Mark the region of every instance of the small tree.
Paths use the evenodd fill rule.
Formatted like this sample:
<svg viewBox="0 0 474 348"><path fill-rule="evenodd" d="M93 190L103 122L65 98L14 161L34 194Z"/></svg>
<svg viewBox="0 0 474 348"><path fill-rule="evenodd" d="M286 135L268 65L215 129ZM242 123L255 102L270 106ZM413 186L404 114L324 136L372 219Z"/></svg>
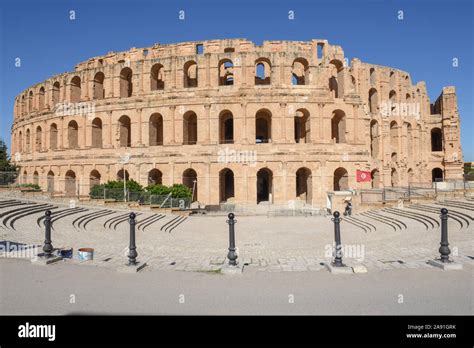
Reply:
<svg viewBox="0 0 474 348"><path fill-rule="evenodd" d="M8 149L6 143L0 138L0 185L10 184L15 182L19 168L15 165L11 163L10 158L8 155Z"/></svg>

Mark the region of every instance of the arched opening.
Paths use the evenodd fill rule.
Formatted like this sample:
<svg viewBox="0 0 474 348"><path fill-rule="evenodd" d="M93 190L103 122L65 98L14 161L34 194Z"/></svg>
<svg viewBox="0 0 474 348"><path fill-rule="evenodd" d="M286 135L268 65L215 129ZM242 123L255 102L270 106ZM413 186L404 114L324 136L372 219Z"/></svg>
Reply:
<svg viewBox="0 0 474 348"><path fill-rule="evenodd" d="M334 191L346 191L349 189L348 174L347 170L345 168L339 167L334 171L334 175L333 186Z"/></svg>
<svg viewBox="0 0 474 348"><path fill-rule="evenodd" d="M117 173L117 181L123 182L124 180L129 181L130 179L129 172L126 170L120 169Z"/></svg>
<svg viewBox="0 0 474 348"><path fill-rule="evenodd" d="M272 198L271 196L273 192L273 175L272 171L267 168L261 168L257 173L257 204L261 202L267 202L272 203Z"/></svg>
<svg viewBox="0 0 474 348"><path fill-rule="evenodd" d="M412 131L412 127L410 123L406 123L406 129L407 133L406 138L406 154L412 154L413 148L413 143L412 138L413 136Z"/></svg>
<svg viewBox="0 0 474 348"><path fill-rule="evenodd" d="M345 143L346 141L346 120L345 113L341 110L335 110L332 114L331 125L332 135L332 139L334 139L335 143Z"/></svg>
<svg viewBox="0 0 474 348"><path fill-rule="evenodd" d="M57 149L58 137L58 132L57 125L54 123L53 122L50 126L50 148L51 150L55 150Z"/></svg>
<svg viewBox="0 0 474 348"><path fill-rule="evenodd" d="M329 65L330 69L329 88L331 95L335 98L339 98L342 93L342 90L340 94L339 87L340 89L339 82L340 81L344 81L344 73L343 75L344 66L342 62L336 59L334 59L330 61ZM355 80L353 76L350 77L352 78L349 83L353 83L352 79L353 80Z"/></svg>
<svg viewBox="0 0 474 348"><path fill-rule="evenodd" d="M126 67L121 70L120 75L120 97L122 98L131 97L133 93L133 81L132 83L133 74L132 70L128 67Z"/></svg>
<svg viewBox="0 0 474 348"><path fill-rule="evenodd" d="M380 178L380 173L377 169L373 169L371 173L371 177L372 181L371 182L372 188L380 188L380 183L381 185Z"/></svg>
<svg viewBox="0 0 474 348"><path fill-rule="evenodd" d="M310 116L309 112L305 109L298 109L294 118L294 122L295 140L296 143L310 143Z"/></svg>
<svg viewBox="0 0 474 348"><path fill-rule="evenodd" d="M120 147L131 147L131 121L129 117L125 115L122 115L118 121L119 125L119 133Z"/></svg>
<svg viewBox="0 0 474 348"><path fill-rule="evenodd" d="M296 173L296 197L301 200L307 203L311 203L312 199L312 175L311 171L307 168L303 167L298 169Z"/></svg>
<svg viewBox="0 0 474 348"><path fill-rule="evenodd" d="M26 134L26 152L29 153L31 152L31 134L30 129L27 129Z"/></svg>
<svg viewBox="0 0 474 348"><path fill-rule="evenodd" d="M60 102L60 84L59 82L55 82L53 85L52 92L52 101L53 107Z"/></svg>
<svg viewBox="0 0 474 348"><path fill-rule="evenodd" d="M219 190L220 202L223 203L230 201L228 200L233 200L234 196L234 175L233 171L227 168L224 169L219 172Z"/></svg>
<svg viewBox="0 0 474 348"><path fill-rule="evenodd" d="M90 172L89 181L90 189L96 185L100 185L101 180L101 176L99 172L97 170L93 170Z"/></svg>
<svg viewBox="0 0 474 348"><path fill-rule="evenodd" d="M396 121L392 121L390 124L390 142L393 150L397 150L398 148L398 136L399 138L398 131L398 126Z"/></svg>
<svg viewBox="0 0 474 348"><path fill-rule="evenodd" d="M255 61L255 85L270 85L271 81L271 65L270 61L266 58L260 58Z"/></svg>
<svg viewBox="0 0 474 348"><path fill-rule="evenodd" d="M26 114L26 106L25 95L22 95L21 100L21 113L22 115Z"/></svg>
<svg viewBox="0 0 474 348"><path fill-rule="evenodd" d="M375 85L376 83L376 72L374 68L371 68L369 72L369 80L371 85Z"/></svg>
<svg viewBox="0 0 474 348"><path fill-rule="evenodd" d="M163 65L159 64L154 64L151 69L150 80L150 88L152 91L157 90L163 90L164 88L164 69Z"/></svg>
<svg viewBox="0 0 474 348"><path fill-rule="evenodd" d="M81 80L79 76L75 76L71 79L70 88L70 100L72 103L79 102L80 102L81 98Z"/></svg>
<svg viewBox="0 0 474 348"><path fill-rule="evenodd" d="M76 176L74 171L70 170L66 172L65 179L65 195L69 197L75 196L76 194Z"/></svg>
<svg viewBox="0 0 474 348"><path fill-rule="evenodd" d="M219 118L219 134L220 144L233 144L234 142L234 137L233 116L231 112L226 110L225 110L220 113Z"/></svg>
<svg viewBox="0 0 474 348"><path fill-rule="evenodd" d="M42 128L39 126L37 126L36 131L35 147L36 151L42 151Z"/></svg>
<svg viewBox="0 0 474 348"><path fill-rule="evenodd" d="M309 65L306 59L302 58L298 58L294 60L292 67L292 84L295 85L306 85L309 79Z"/></svg>
<svg viewBox="0 0 474 348"><path fill-rule="evenodd" d="M256 114L256 143L267 143L271 141L271 113L267 110L259 110Z"/></svg>
<svg viewBox="0 0 474 348"><path fill-rule="evenodd" d="M19 132L18 141L18 150L21 154L23 151L23 136L22 131Z"/></svg>
<svg viewBox="0 0 474 348"><path fill-rule="evenodd" d="M39 175L37 171L34 171L33 176L33 184L35 185L39 185Z"/></svg>
<svg viewBox="0 0 474 348"><path fill-rule="evenodd" d="M26 169L23 173L21 180L21 182L25 184L28 183L28 175Z"/></svg>
<svg viewBox="0 0 474 348"><path fill-rule="evenodd" d="M396 152L392 152L391 155L391 161L392 163L396 163L398 161L398 157Z"/></svg>
<svg viewBox="0 0 474 348"><path fill-rule="evenodd" d="M45 91L44 87L41 87L39 91L38 100L38 108L40 111L44 109L45 107Z"/></svg>
<svg viewBox="0 0 474 348"><path fill-rule="evenodd" d="M379 128L378 123L376 120L372 120L370 124L370 129L371 149L371 154L372 158L377 158L379 153Z"/></svg>
<svg viewBox="0 0 474 348"><path fill-rule="evenodd" d="M442 133L440 128L433 128L431 131L431 151L443 151L442 144Z"/></svg>
<svg viewBox="0 0 474 348"><path fill-rule="evenodd" d="M414 173L412 169L410 167L407 172L408 181L408 185L412 185L414 182Z"/></svg>
<svg viewBox="0 0 474 348"><path fill-rule="evenodd" d="M195 145L197 142L197 115L193 111L189 111L184 114L183 119L183 144L186 145Z"/></svg>
<svg viewBox="0 0 474 348"><path fill-rule="evenodd" d="M398 174L396 169L394 168L392 168L391 171L391 185L392 187L396 187L399 186Z"/></svg>
<svg viewBox="0 0 474 348"><path fill-rule="evenodd" d="M50 171L49 171L47 175L47 192L49 193L53 193L54 191L54 172Z"/></svg>
<svg viewBox="0 0 474 348"><path fill-rule="evenodd" d="M92 122L92 148L102 148L103 146L102 131L102 122L100 118L95 118Z"/></svg>
<svg viewBox="0 0 474 348"><path fill-rule="evenodd" d="M149 145L152 146L156 146L163 145L163 119L162 115L158 113L155 113L150 116L149 123Z"/></svg>
<svg viewBox="0 0 474 348"><path fill-rule="evenodd" d="M34 96L33 91L31 91L29 92L28 101L28 111L30 114L33 110L33 108Z"/></svg>
<svg viewBox="0 0 474 348"><path fill-rule="evenodd" d="M234 74L233 70L234 66L232 61L229 59L225 59L220 61L218 66L219 72L219 81L218 81L220 86L231 85L235 84L234 83Z"/></svg>
<svg viewBox="0 0 474 348"><path fill-rule="evenodd" d="M73 120L68 123L68 134L69 148L72 149L78 148L78 125L76 121Z"/></svg>
<svg viewBox="0 0 474 348"><path fill-rule="evenodd" d="M198 200L197 183L197 174L195 170L193 169L186 169L183 173L182 181L183 185L184 185L191 189L192 193L193 192L191 200L193 202Z"/></svg>
<svg viewBox="0 0 474 348"><path fill-rule="evenodd" d="M396 108L397 98L396 92L392 90L392 91L389 92L390 110L392 115L393 110Z"/></svg>
<svg viewBox="0 0 474 348"><path fill-rule="evenodd" d="M161 171L155 168L151 170L150 170L148 174L148 184L151 185L162 185L162 176L163 176Z"/></svg>
<svg viewBox="0 0 474 348"><path fill-rule="evenodd" d="M377 113L378 107L378 98L377 91L375 88L371 88L369 91L369 109L370 113Z"/></svg>
<svg viewBox="0 0 474 348"><path fill-rule="evenodd" d="M93 82L93 99L95 99L100 100L105 98L105 94L104 83L105 76L103 72L99 72L95 74Z"/></svg>
<svg viewBox="0 0 474 348"><path fill-rule="evenodd" d="M435 168L433 169L432 170L432 182L438 182L443 181L443 170L440 168Z"/></svg>
<svg viewBox="0 0 474 348"><path fill-rule="evenodd" d="M184 86L185 88L198 87L198 67L196 62L194 61L190 61L186 62L183 68L184 78Z"/></svg>

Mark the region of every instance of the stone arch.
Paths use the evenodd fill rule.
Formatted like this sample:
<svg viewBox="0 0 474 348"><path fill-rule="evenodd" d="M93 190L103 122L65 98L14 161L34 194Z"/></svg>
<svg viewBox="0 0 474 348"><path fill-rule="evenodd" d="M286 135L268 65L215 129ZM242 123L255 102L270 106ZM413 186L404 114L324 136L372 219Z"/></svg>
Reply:
<svg viewBox="0 0 474 348"><path fill-rule="evenodd" d="M21 100L21 113L22 115L26 114L26 106L25 95L22 95Z"/></svg>
<svg viewBox="0 0 474 348"><path fill-rule="evenodd" d="M257 204L261 202L268 202L272 203L273 197L272 198L273 188L273 172L268 168L261 168L257 173L257 183L256 181L257 187Z"/></svg>
<svg viewBox="0 0 474 348"><path fill-rule="evenodd" d="M81 98L81 79L79 76L75 76L71 79L70 86L70 101L73 103L80 102Z"/></svg>
<svg viewBox="0 0 474 348"><path fill-rule="evenodd" d="M68 134L69 148L72 149L78 148L79 144L78 139L79 135L77 122L75 120L71 120L68 124Z"/></svg>
<svg viewBox="0 0 474 348"><path fill-rule="evenodd" d="M431 130L431 151L443 151L442 136L442 132L440 128L434 128L432 129Z"/></svg>
<svg viewBox="0 0 474 348"><path fill-rule="evenodd" d="M100 185L101 179L101 175L98 170L93 170L90 172L89 179L89 187L92 188L96 185Z"/></svg>
<svg viewBox="0 0 474 348"><path fill-rule="evenodd" d="M374 159L378 157L379 153L379 141L380 137L379 128L378 122L376 120L372 120L370 123L370 136L371 144L370 142L371 150L371 155Z"/></svg>
<svg viewBox="0 0 474 348"><path fill-rule="evenodd" d="M408 156L413 153L413 134L412 127L410 123L407 122L405 123L406 127L407 134L406 137L406 152L407 156Z"/></svg>
<svg viewBox="0 0 474 348"><path fill-rule="evenodd" d="M56 123L52 123L50 126L50 134L49 132L50 148L52 150L56 150L58 146L58 131Z"/></svg>
<svg viewBox="0 0 474 348"><path fill-rule="evenodd" d="M41 151L42 149L42 130L41 126L37 126L36 128L36 132L35 147L36 151Z"/></svg>
<svg viewBox="0 0 474 348"><path fill-rule="evenodd" d="M21 130L19 131L18 142L18 150L21 154L23 151L23 134Z"/></svg>
<svg viewBox="0 0 474 348"><path fill-rule="evenodd" d="M335 139L335 143L345 143L346 141L346 117L345 113L341 110L337 110L333 111L332 115L331 124L331 135L332 139Z"/></svg>
<svg viewBox="0 0 474 348"><path fill-rule="evenodd" d="M299 57L294 60L292 66L292 84L295 85L304 85L308 84L309 80L309 66L308 61L304 58Z"/></svg>
<svg viewBox="0 0 474 348"><path fill-rule="evenodd" d="M228 168L223 168L219 173L219 199L221 203L224 203L234 199L235 194L234 181L234 174L232 170Z"/></svg>
<svg viewBox="0 0 474 348"><path fill-rule="evenodd" d="M53 85L52 92L52 102L54 108L60 101L60 84L57 80Z"/></svg>
<svg viewBox="0 0 474 348"><path fill-rule="evenodd" d="M375 68L370 68L369 73L369 81L371 85L375 85L376 83L376 73Z"/></svg>
<svg viewBox="0 0 474 348"><path fill-rule="evenodd" d="M390 124L390 143L393 149L396 150L398 149L398 141L399 133L398 135L399 130L398 129L398 125L396 121L392 121Z"/></svg>
<svg viewBox="0 0 474 348"><path fill-rule="evenodd" d="M219 86L232 85L234 84L234 65L231 59L223 59L219 62L218 66L219 76L219 80L218 82Z"/></svg>
<svg viewBox="0 0 474 348"><path fill-rule="evenodd" d="M338 167L334 172L333 181L333 190L336 191L347 191L349 188L348 173L346 169L342 167Z"/></svg>
<svg viewBox="0 0 474 348"><path fill-rule="evenodd" d="M119 78L120 80L120 97L123 98L131 97L133 94L133 70L128 67L126 67L121 70Z"/></svg>
<svg viewBox="0 0 474 348"><path fill-rule="evenodd" d="M397 99L397 95L395 91L393 90L392 89L389 93L390 109L391 113L396 107Z"/></svg>
<svg viewBox="0 0 474 348"><path fill-rule="evenodd" d="M437 167L432 169L432 182L444 181L443 180L444 176L443 174L443 170L441 168Z"/></svg>
<svg viewBox="0 0 474 348"><path fill-rule="evenodd" d="M271 81L271 63L269 59L261 57L262 58L258 58L255 62L255 85L270 85Z"/></svg>
<svg viewBox="0 0 474 348"><path fill-rule="evenodd" d="M68 170L65 175L65 195L68 197L76 196L76 175L74 171L70 170Z"/></svg>
<svg viewBox="0 0 474 348"><path fill-rule="evenodd" d="M150 116L149 123L149 146L156 146L163 145L163 119L162 115L158 113L155 113Z"/></svg>
<svg viewBox="0 0 474 348"><path fill-rule="evenodd" d="M35 170L33 174L33 184L35 185L39 185L39 176L38 171Z"/></svg>
<svg viewBox="0 0 474 348"><path fill-rule="evenodd" d="M369 91L369 109L370 113L377 113L378 109L378 94L376 89L375 88L371 88Z"/></svg>
<svg viewBox="0 0 474 348"><path fill-rule="evenodd" d="M193 202L198 200L198 197L197 174L195 170L191 168L187 168L183 173L182 179L182 183L193 191L192 198L191 196L191 201Z"/></svg>
<svg viewBox="0 0 474 348"><path fill-rule="evenodd" d="M375 169L371 171L371 182L372 188L380 188L381 184L381 182L380 173L378 169Z"/></svg>
<svg viewBox="0 0 474 348"><path fill-rule="evenodd" d="M270 111L266 109L260 109L256 114L255 122L256 126L256 143L267 143L271 141L272 131L272 115Z"/></svg>
<svg viewBox="0 0 474 348"><path fill-rule="evenodd" d="M39 90L38 97L38 108L41 112L45 107L45 89L42 85Z"/></svg>
<svg viewBox="0 0 474 348"><path fill-rule="evenodd" d="M118 121L119 131L119 143L120 147L131 147L131 122L130 118L126 115L122 115L119 119Z"/></svg>
<svg viewBox="0 0 474 348"><path fill-rule="evenodd" d="M26 140L26 152L29 153L31 152L31 133L29 127L26 131L26 136L25 134Z"/></svg>
<svg viewBox="0 0 474 348"><path fill-rule="evenodd" d="M155 168L148 172L148 185L162 185L162 179L163 175L161 171Z"/></svg>
<svg viewBox="0 0 474 348"><path fill-rule="evenodd" d="M296 111L294 118L294 123L295 143L308 143L311 141L310 132L310 114L308 110L303 108L301 108Z"/></svg>
<svg viewBox="0 0 474 348"><path fill-rule="evenodd" d="M150 88L152 91L157 90L163 90L165 85L164 78L164 68L162 64L157 63L152 66L150 74Z"/></svg>
<svg viewBox="0 0 474 348"><path fill-rule="evenodd" d="M311 170L305 167L297 169L296 176L296 197L303 201L307 203L312 203L312 174Z"/></svg>
<svg viewBox="0 0 474 348"><path fill-rule="evenodd" d="M398 173L396 169L397 168L392 168L391 171L391 185L392 187L396 187L399 186L399 182Z"/></svg>
<svg viewBox="0 0 474 348"><path fill-rule="evenodd" d="M414 173L412 169L413 168L409 168L407 171L407 175L408 185L412 185L414 182Z"/></svg>
<svg viewBox="0 0 474 348"><path fill-rule="evenodd" d="M219 140L220 144L233 144L234 142L234 118L232 113L228 110L223 110L219 115Z"/></svg>
<svg viewBox="0 0 474 348"><path fill-rule="evenodd" d="M198 67L197 63L193 60L185 62L183 69L184 80L183 84L184 88L197 87L198 87Z"/></svg>
<svg viewBox="0 0 474 348"><path fill-rule="evenodd" d="M47 175L47 192L49 193L53 193L55 189L54 188L54 172L50 170Z"/></svg>
<svg viewBox="0 0 474 348"><path fill-rule="evenodd" d="M92 132L91 136L92 144L92 148L102 148L103 146L103 129L102 120L98 117L97 117L92 121L92 125L91 130Z"/></svg>
<svg viewBox="0 0 474 348"><path fill-rule="evenodd" d="M34 102L34 94L32 90L30 90L28 96L28 112L31 113L33 111L34 107L33 108Z"/></svg>
<svg viewBox="0 0 474 348"><path fill-rule="evenodd" d="M198 133L197 126L197 116L195 112L193 111L187 111L183 116L183 144L186 145L195 145L197 142Z"/></svg>
<svg viewBox="0 0 474 348"><path fill-rule="evenodd" d="M104 84L105 76L103 72L97 72L94 77L93 82L93 99L95 99L100 100L105 98L105 93Z"/></svg>
<svg viewBox="0 0 474 348"><path fill-rule="evenodd" d="M130 180L130 176L128 171L126 169L125 172L123 168L117 172L117 181L123 182L124 180L128 181Z"/></svg>

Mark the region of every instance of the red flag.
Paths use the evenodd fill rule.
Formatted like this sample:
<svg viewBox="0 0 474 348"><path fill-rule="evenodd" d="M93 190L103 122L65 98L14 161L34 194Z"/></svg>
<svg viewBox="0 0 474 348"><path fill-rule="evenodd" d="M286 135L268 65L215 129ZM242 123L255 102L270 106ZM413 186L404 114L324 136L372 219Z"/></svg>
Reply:
<svg viewBox="0 0 474 348"><path fill-rule="evenodd" d="M356 173L356 178L357 182L371 182L372 178L371 177L371 172L369 171L365 171L357 170Z"/></svg>

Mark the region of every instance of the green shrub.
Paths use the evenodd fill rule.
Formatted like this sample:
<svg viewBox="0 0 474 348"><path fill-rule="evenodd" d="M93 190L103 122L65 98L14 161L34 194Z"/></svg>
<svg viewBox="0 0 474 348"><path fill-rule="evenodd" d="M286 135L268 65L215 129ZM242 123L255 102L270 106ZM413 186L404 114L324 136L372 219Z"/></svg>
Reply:
<svg viewBox="0 0 474 348"><path fill-rule="evenodd" d="M25 184L21 184L20 187L21 188L23 188L35 190L41 190L41 188L38 184L34 184L29 183Z"/></svg>
<svg viewBox="0 0 474 348"><path fill-rule="evenodd" d="M150 186L146 187L146 191L154 195L168 195L171 191L172 190L168 187L164 185L158 184L154 184L156 185L148 185Z"/></svg>
<svg viewBox="0 0 474 348"><path fill-rule="evenodd" d="M186 186L182 184L174 184L171 188L172 197L175 198L190 198L192 195L192 190Z"/></svg>

